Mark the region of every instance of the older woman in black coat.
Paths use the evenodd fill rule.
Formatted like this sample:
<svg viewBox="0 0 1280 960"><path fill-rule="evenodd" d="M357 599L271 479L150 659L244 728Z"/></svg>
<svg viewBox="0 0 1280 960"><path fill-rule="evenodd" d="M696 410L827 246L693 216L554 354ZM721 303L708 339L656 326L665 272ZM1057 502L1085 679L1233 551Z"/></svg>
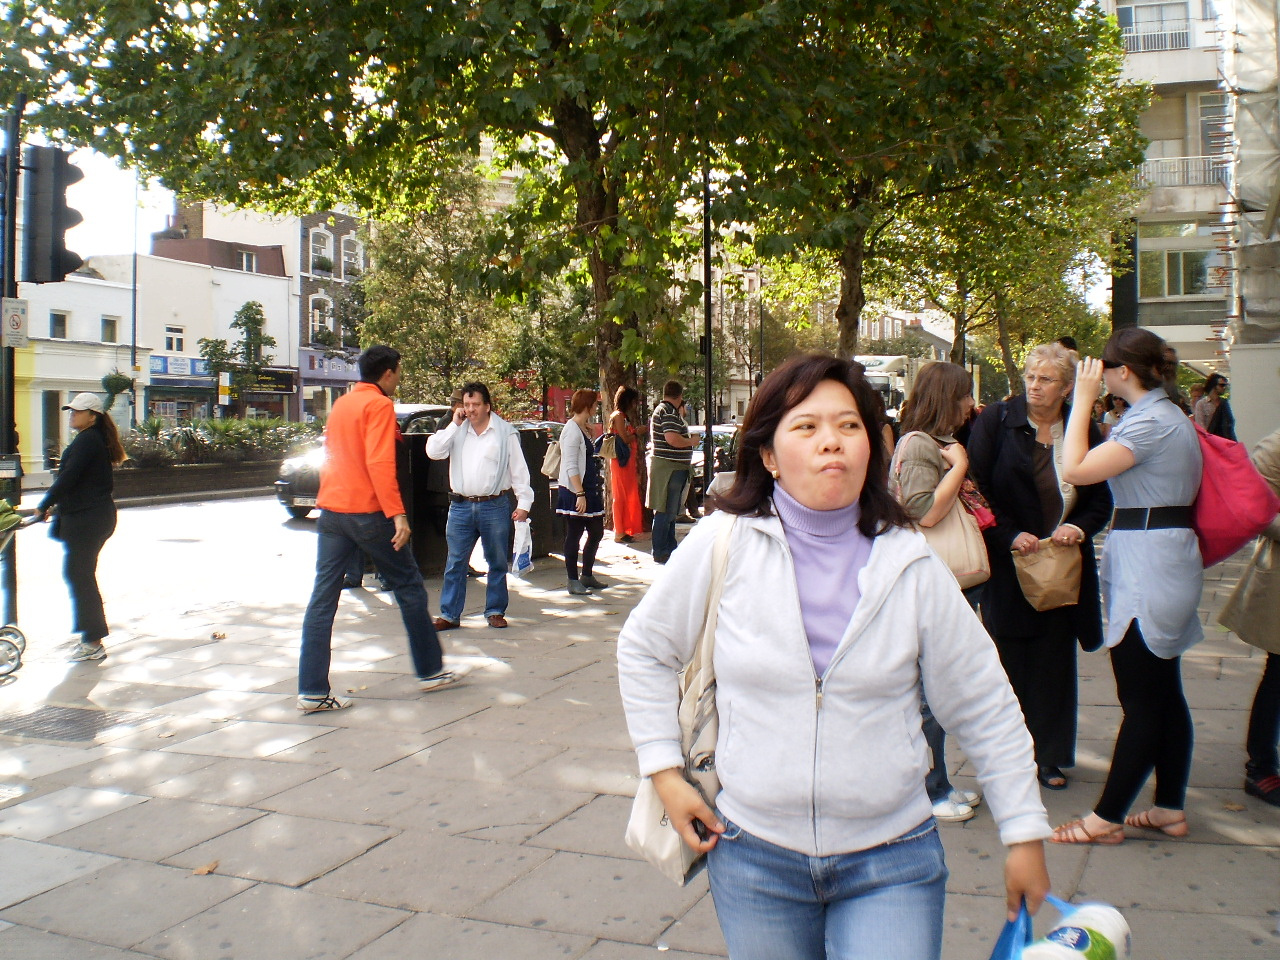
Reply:
<svg viewBox="0 0 1280 960"><path fill-rule="evenodd" d="M1101 603L1092 538L1106 525L1113 504L1106 482L1076 488L1061 479L1062 438L1078 355L1056 343L1035 347L1027 357L1024 379L1026 393L987 407L974 424L967 444L972 475L994 511L998 524L984 532L992 569L982 597L982 614L1023 711L1034 745L1040 783L1050 789L1064 789L1068 780L1060 768L1074 766L1077 707L1076 643L1089 652L1102 645ZM1042 538L1079 546L1083 558L1079 603L1040 613L1024 597L1015 572L1013 553L1035 553ZM1089 446L1103 442L1097 424L1090 424Z"/></svg>

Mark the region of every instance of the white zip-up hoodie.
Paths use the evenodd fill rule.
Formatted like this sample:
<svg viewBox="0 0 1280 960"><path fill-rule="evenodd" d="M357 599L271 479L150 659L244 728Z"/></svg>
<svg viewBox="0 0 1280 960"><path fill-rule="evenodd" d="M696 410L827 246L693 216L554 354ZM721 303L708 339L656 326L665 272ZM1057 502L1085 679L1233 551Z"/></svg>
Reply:
<svg viewBox="0 0 1280 960"><path fill-rule="evenodd" d="M1005 844L1046 838L1051 832L1036 783L1032 741L993 644L947 569L917 532L895 528L875 538L868 563L858 576L862 597L824 675L816 678L801 615L793 562L779 518L740 517L732 535L714 653L719 721L716 763L722 786L717 805L723 815L762 840L815 857L863 850L894 839L932 815L923 780L931 764L921 728L919 690L922 681L933 713L973 762ZM711 554L718 530L734 518L719 511L696 525L622 628L618 643L619 679L628 725L643 775L683 765L679 737L677 673L691 657L701 629L711 576Z"/></svg>

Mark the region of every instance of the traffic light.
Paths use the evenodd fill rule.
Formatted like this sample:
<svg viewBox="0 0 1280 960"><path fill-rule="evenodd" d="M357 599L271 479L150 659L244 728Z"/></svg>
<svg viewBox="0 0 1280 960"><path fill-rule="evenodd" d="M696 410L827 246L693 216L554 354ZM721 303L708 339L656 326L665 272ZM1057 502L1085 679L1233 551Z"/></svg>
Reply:
<svg viewBox="0 0 1280 960"><path fill-rule="evenodd" d="M69 154L56 147L38 146L25 148L23 152L24 210L23 265L20 277L24 282L35 283L59 282L84 263L80 256L66 249L66 232L83 221L81 214L66 204L66 189L83 178L83 172L69 163Z"/></svg>

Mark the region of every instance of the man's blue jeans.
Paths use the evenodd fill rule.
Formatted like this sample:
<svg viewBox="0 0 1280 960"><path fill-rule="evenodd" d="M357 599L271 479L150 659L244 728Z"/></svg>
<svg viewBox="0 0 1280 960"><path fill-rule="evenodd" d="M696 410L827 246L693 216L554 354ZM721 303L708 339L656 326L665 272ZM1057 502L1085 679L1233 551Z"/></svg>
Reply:
<svg viewBox="0 0 1280 960"><path fill-rule="evenodd" d="M941 954L945 886L948 873L934 820L930 819L895 839L867 850L826 857L812 857L763 841L725 819L726 829L709 854L708 865L712 897L731 960L937 960Z"/></svg>
<svg viewBox="0 0 1280 960"><path fill-rule="evenodd" d="M652 556L665 561L678 546L675 531L675 522L681 511L681 496L689 477L689 470L675 470L669 477L663 509L654 511L652 538Z"/></svg>
<svg viewBox="0 0 1280 960"><path fill-rule="evenodd" d="M322 510L317 525L318 543L315 584L303 621L299 673L299 693L304 696L321 697L329 694L332 626L347 571L361 550L369 554L380 574L394 593L408 636L409 648L415 672L420 679L437 675L443 668L442 652L429 610L427 592L410 546L395 551L391 543L395 523L381 513L346 514Z"/></svg>
<svg viewBox="0 0 1280 960"><path fill-rule="evenodd" d="M460 619L466 600L467 576L470 557L477 540L481 541L488 570L484 615L504 614L508 604L508 591L506 577L510 560L510 533L512 521L512 507L508 495L496 499L482 502L455 501L450 503L446 531L448 553L441 598L441 618L457 623Z"/></svg>

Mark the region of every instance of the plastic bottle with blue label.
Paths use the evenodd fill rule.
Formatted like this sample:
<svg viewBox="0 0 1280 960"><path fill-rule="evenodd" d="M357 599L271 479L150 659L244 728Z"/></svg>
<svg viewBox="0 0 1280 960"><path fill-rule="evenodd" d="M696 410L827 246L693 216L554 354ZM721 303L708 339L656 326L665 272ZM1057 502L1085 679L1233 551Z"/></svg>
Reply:
<svg viewBox="0 0 1280 960"><path fill-rule="evenodd" d="M1131 956L1131 939L1129 927L1122 914L1115 908L1105 904L1093 903L1081 905L1062 918L1045 937L1030 944L1022 951L1022 960L1128 960Z"/></svg>

